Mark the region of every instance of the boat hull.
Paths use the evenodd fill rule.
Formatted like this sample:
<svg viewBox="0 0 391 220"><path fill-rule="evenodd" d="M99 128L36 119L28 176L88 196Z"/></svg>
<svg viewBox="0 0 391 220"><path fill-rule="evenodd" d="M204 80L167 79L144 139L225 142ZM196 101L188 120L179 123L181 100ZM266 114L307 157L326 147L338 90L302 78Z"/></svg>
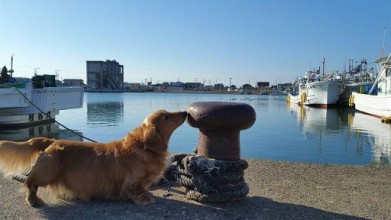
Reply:
<svg viewBox="0 0 391 220"><path fill-rule="evenodd" d="M56 111L52 111L54 112L49 112L50 117L41 113L40 113L18 114L5 116L4 115L0 115L0 129L12 129L22 127L30 126L39 124L50 123L55 122L55 117L60 112Z"/></svg>
<svg viewBox="0 0 391 220"><path fill-rule="evenodd" d="M301 104L309 106L315 106L326 107L329 105L336 105L340 97L342 85L342 81L318 81L316 82L307 83L304 88L300 91L298 95L288 94L288 98L289 102L294 103L301 105Z"/></svg>
<svg viewBox="0 0 391 220"><path fill-rule="evenodd" d="M56 115L62 110L82 107L84 92L82 88L78 87L48 87L36 89L31 88L31 82L26 82L26 86L23 88L4 88L0 89L0 98L3 104L0 107L0 127L5 128L28 126L43 123L53 122Z"/></svg>
<svg viewBox="0 0 391 220"><path fill-rule="evenodd" d="M287 98L290 103L299 104L300 106L301 101L301 97L300 95L296 95L288 94Z"/></svg>
<svg viewBox="0 0 391 220"><path fill-rule="evenodd" d="M352 94L353 96L353 102L356 110L369 114L379 117L391 117L391 95L370 95L353 92Z"/></svg>
<svg viewBox="0 0 391 220"><path fill-rule="evenodd" d="M367 88L367 87L371 87L373 84L373 82L362 82L358 83L352 83L344 85L343 93L342 94L338 103L344 106L349 106L349 102L350 98L351 97L353 92L360 93L364 93Z"/></svg>
<svg viewBox="0 0 391 220"><path fill-rule="evenodd" d="M29 102L19 93L21 93L26 97L31 100L31 84L30 82L26 82L23 86L7 87L0 88L0 95L1 99L0 104L0 109L7 108L29 107ZM14 85L10 85L8 86L12 86ZM4 85L7 86L9 85Z"/></svg>
<svg viewBox="0 0 391 220"><path fill-rule="evenodd" d="M336 105L340 97L342 86L342 82L338 80L334 80L336 81L320 81L307 83L305 89L306 93L306 97L304 102L302 103L305 105L310 105L308 106L315 105L328 107L326 106L330 105Z"/></svg>

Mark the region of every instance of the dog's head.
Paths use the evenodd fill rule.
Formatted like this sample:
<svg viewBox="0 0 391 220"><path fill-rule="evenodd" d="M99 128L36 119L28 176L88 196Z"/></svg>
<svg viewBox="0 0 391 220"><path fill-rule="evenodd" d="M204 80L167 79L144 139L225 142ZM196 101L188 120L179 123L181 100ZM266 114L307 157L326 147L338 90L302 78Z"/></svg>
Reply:
<svg viewBox="0 0 391 220"><path fill-rule="evenodd" d="M174 130L184 123L187 116L187 112L168 112L164 110L158 110L146 117L143 123L143 131L144 147L154 152L158 153L162 153L167 151L169 139Z"/></svg>

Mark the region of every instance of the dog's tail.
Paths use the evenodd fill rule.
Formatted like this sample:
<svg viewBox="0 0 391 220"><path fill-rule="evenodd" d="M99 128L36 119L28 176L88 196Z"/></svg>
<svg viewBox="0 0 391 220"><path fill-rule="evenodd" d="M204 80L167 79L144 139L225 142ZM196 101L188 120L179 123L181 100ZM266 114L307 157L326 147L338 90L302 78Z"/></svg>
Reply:
<svg viewBox="0 0 391 220"><path fill-rule="evenodd" d="M17 173L22 173L29 169L31 165L35 162L40 152L44 151L47 147L56 140L48 138L42 137L37 137L24 142L0 141L0 170L6 175L11 175Z"/></svg>

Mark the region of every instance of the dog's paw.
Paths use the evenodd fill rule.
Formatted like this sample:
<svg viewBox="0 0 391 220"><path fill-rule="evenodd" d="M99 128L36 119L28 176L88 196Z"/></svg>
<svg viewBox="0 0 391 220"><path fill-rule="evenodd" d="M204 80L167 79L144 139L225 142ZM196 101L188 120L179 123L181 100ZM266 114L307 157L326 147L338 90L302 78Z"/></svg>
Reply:
<svg viewBox="0 0 391 220"><path fill-rule="evenodd" d="M34 208L38 208L44 206L45 204L45 203L42 199L37 196L30 196L26 198L26 200L29 205Z"/></svg>
<svg viewBox="0 0 391 220"><path fill-rule="evenodd" d="M156 202L152 195L148 193L143 193L145 194L140 195L133 199L134 203L140 205L145 205L152 204Z"/></svg>

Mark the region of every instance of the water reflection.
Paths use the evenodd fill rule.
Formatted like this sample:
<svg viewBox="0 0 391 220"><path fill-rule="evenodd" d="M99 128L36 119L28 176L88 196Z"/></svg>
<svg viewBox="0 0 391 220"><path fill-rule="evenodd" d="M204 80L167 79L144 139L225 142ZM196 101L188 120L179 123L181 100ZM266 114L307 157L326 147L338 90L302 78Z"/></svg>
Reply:
<svg viewBox="0 0 391 220"><path fill-rule="evenodd" d="M299 106L295 104L288 104L288 108L297 118L297 123L303 130L303 134L309 139L316 139L320 154L325 146L333 148L344 147L344 151L349 151L349 148L355 152L355 155L360 157L364 155L366 150L371 152L372 156L372 164L391 164L391 125L382 123L380 119L366 114L361 113L349 108L334 108L328 109L316 108L305 106ZM331 142L335 142L335 144L341 146L332 146ZM341 140L338 142L335 140Z"/></svg>
<svg viewBox="0 0 391 220"><path fill-rule="evenodd" d="M298 121L303 127L304 132L314 132L314 130L320 132L332 132L341 128L341 121L340 112L335 108L327 109L321 108L317 108L305 106L292 105L291 109L297 112L298 117Z"/></svg>
<svg viewBox="0 0 391 220"><path fill-rule="evenodd" d="M205 101L217 101L240 102L249 104L256 110L257 120L252 127L241 132L241 154L243 158L248 158L331 164L364 165L375 163L389 164L390 156L387 146L390 146L390 126L384 128L379 119L366 115L369 119L361 118L359 113L355 113L353 109L337 108L333 109L301 108L296 105L289 105L288 110L284 97L274 96L195 94L148 93L85 93L85 100L83 108L63 111L58 115L57 120L71 128L76 128L83 131L83 135L96 141L107 142L120 139L135 127L139 126L143 119L154 110L163 109L174 111L187 109L188 105L194 102ZM198 131L186 123L175 131L170 141L170 152L181 153L190 153L198 143ZM385 133L381 135L374 128L380 128ZM373 126L366 122L373 121Z"/></svg>
<svg viewBox="0 0 391 220"><path fill-rule="evenodd" d="M59 124L53 123L48 124L44 124L27 127L15 129L4 129L0 130L0 140L22 141L27 140L34 137L47 137L56 139L60 139L75 140L81 141L84 139L79 136L83 134L77 130L76 134L72 133L72 132L65 129L60 128Z"/></svg>
<svg viewBox="0 0 391 220"><path fill-rule="evenodd" d="M123 102L94 102L90 103L87 103L87 123L90 124L96 124L106 126L112 126L117 125L123 121L123 112L124 106Z"/></svg>
<svg viewBox="0 0 391 220"><path fill-rule="evenodd" d="M369 115L358 112L354 112L354 115L349 117L349 121L350 127L356 136L363 136L370 145L372 149L373 155L373 163L378 164L391 164L391 125L387 124L381 123L380 119Z"/></svg>

